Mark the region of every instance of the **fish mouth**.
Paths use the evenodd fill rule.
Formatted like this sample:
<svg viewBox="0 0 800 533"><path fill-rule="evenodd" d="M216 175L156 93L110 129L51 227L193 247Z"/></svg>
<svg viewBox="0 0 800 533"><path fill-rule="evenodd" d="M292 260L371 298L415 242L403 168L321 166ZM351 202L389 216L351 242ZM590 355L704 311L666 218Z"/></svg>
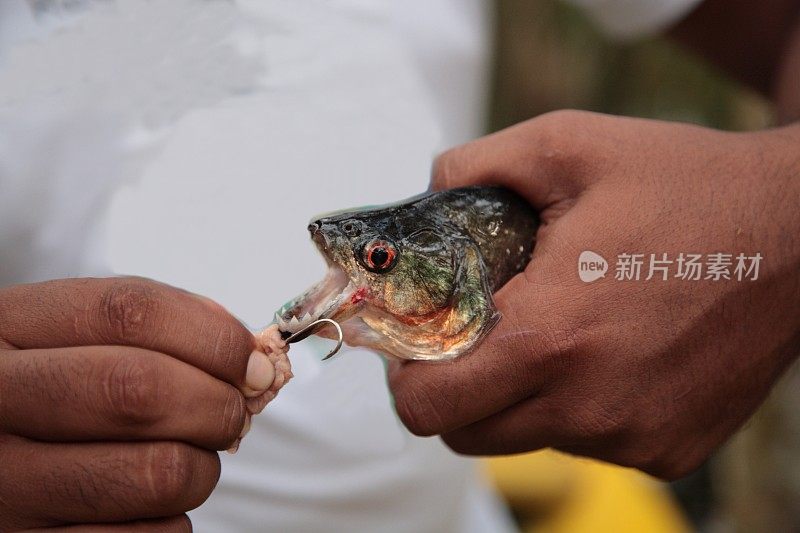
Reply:
<svg viewBox="0 0 800 533"><path fill-rule="evenodd" d="M283 338L287 338L293 334L305 328L319 319L326 318L341 322L345 321L356 313L360 307L360 299L354 297L359 291L358 287L342 268L333 263L329 263L327 272L323 279L303 293L283 306L275 315L275 321ZM325 326L321 323L320 328L313 328L304 334L302 339L317 332ZM302 340L299 336L296 340Z"/></svg>

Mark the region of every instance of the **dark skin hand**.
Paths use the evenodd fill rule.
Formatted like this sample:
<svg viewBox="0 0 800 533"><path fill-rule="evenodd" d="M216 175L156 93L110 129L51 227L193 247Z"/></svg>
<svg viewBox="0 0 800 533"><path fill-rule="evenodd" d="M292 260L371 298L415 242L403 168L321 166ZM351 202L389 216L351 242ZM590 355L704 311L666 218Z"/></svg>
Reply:
<svg viewBox="0 0 800 533"><path fill-rule="evenodd" d="M256 351L256 339L237 319L209 300L169 286L138 278L60 280L0 289L0 532L66 526L65 531L189 531L192 527L184 513L200 505L211 493L221 472L216 450L225 450L238 441L250 417L245 400L270 386L275 373L265 356Z"/></svg>
<svg viewBox="0 0 800 533"><path fill-rule="evenodd" d="M503 318L476 351L452 362L390 362L389 381L401 420L417 435L440 435L453 450L466 454L509 454L549 447L637 468L665 479L678 479L697 467L753 414L800 348L800 125L749 133L730 133L689 125L570 111L547 114L449 151L436 160L432 186L437 189L474 185L501 185L516 191L541 212L542 222L531 264L495 295ZM672 260L680 253L760 253L763 257L758 281L665 280L615 281L613 258L623 253L667 253ZM767 79L753 85L774 95L779 115L787 122L800 107L800 33L780 17L780 37L755 53L769 63ZM603 279L587 285L577 277L577 259L583 250L593 250L611 261L611 272ZM755 59L740 58L721 64L746 81L757 75ZM785 17L797 5L778 2ZM691 15L703 18L708 5Z"/></svg>

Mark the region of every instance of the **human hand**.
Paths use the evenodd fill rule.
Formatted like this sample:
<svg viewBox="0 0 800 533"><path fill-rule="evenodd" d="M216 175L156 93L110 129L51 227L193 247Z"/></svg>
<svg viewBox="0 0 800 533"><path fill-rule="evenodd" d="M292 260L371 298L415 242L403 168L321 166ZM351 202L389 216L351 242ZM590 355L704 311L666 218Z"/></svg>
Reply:
<svg viewBox="0 0 800 533"><path fill-rule="evenodd" d="M257 351L254 336L223 308L209 300L169 286L138 278L72 279L0 288L0 532L73 524L102 523L102 531L183 531L192 529L184 512L200 505L213 490L221 470L216 451L236 445L250 423L245 395L253 400L272 385L275 372L266 355Z"/></svg>
<svg viewBox="0 0 800 533"><path fill-rule="evenodd" d="M726 133L693 126L579 112L558 112L543 116L444 153L434 167L433 186L437 189L480 184L503 185L518 192L540 211L542 222L531 264L496 294L496 303L504 317L476 351L451 362L390 362L389 379L399 417L416 435L440 435L453 450L467 454L508 454L549 447L637 468L667 479L679 478L697 467L750 416L800 349L800 140L798 126L756 133ZM668 279L628 281L614 280L613 259L610 274L591 284L580 281L576 269L580 252L591 249L607 259L622 253L665 254L673 260L681 253L760 253L762 258L758 280L677 280L673 269Z"/></svg>

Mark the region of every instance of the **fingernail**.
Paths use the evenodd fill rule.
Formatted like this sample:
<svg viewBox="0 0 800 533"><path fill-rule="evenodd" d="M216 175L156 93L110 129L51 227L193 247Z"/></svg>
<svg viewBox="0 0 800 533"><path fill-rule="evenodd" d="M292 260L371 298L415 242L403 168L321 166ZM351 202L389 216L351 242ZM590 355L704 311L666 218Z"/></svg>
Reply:
<svg viewBox="0 0 800 533"><path fill-rule="evenodd" d="M238 451L241 441L241 439L237 439L235 443L228 449L226 451L227 453L232 455L236 453Z"/></svg>
<svg viewBox="0 0 800 533"><path fill-rule="evenodd" d="M250 430L251 426L251 415L248 414L246 417L246 420L239 436L239 440L243 439L247 434Z"/></svg>
<svg viewBox="0 0 800 533"><path fill-rule="evenodd" d="M270 387L275 377L275 368L264 353L256 350L251 353L248 363L245 380L245 385L249 390L243 391L246 397L252 397L257 396Z"/></svg>

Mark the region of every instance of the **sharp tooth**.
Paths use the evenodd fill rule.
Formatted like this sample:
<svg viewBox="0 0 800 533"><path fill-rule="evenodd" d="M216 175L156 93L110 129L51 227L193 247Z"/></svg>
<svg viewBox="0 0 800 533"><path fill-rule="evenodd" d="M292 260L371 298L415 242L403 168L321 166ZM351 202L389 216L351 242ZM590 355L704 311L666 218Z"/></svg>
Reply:
<svg viewBox="0 0 800 533"><path fill-rule="evenodd" d="M301 324L296 316L292 316L288 324L289 328L296 328Z"/></svg>
<svg viewBox="0 0 800 533"><path fill-rule="evenodd" d="M303 324L307 324L311 322L311 318L312 318L311 314L308 312L302 317L301 321Z"/></svg>

